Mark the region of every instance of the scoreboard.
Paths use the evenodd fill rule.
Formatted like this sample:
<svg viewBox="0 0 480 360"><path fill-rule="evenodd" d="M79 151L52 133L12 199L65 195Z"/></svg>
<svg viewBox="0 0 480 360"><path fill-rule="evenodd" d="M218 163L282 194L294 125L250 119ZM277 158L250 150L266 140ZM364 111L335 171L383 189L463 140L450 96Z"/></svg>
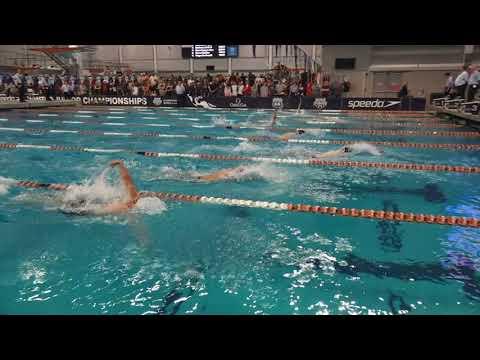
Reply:
<svg viewBox="0 0 480 360"><path fill-rule="evenodd" d="M184 48L181 55L185 58L194 58L198 59L205 58L225 58L238 57L238 45L193 45L189 48Z"/></svg>

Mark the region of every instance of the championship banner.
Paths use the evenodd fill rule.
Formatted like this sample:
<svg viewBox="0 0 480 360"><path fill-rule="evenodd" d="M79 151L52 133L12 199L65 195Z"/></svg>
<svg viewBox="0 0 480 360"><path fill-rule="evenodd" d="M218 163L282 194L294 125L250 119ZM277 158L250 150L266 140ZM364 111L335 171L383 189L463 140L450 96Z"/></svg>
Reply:
<svg viewBox="0 0 480 360"><path fill-rule="evenodd" d="M167 97L155 96L128 96L124 97L116 96L75 96L70 98L58 97L33 96L27 97L27 101L70 100L80 101L82 105L129 106L162 107L192 107L208 109L222 108L239 109L302 109L318 111L327 110L391 111L425 111L426 99L409 97L404 99L392 98L356 98L324 97L290 96L256 97L247 97L243 96L235 97L193 97L189 95L174 96ZM19 102L19 97L0 97L0 102Z"/></svg>

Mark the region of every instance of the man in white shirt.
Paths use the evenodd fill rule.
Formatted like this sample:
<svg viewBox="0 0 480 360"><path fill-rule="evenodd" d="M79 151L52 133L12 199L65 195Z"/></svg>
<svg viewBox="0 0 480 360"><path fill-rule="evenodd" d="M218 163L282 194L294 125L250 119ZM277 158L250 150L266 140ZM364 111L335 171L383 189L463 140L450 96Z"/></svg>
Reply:
<svg viewBox="0 0 480 360"><path fill-rule="evenodd" d="M480 80L480 74L476 66L471 65L471 72L468 81L467 101L473 101L473 100L478 89L479 84Z"/></svg>
<svg viewBox="0 0 480 360"><path fill-rule="evenodd" d="M63 94L64 97L66 98L70 97L67 95L69 95L68 93L69 91L69 87L66 82L63 82L63 85L61 87Z"/></svg>
<svg viewBox="0 0 480 360"><path fill-rule="evenodd" d="M135 85L137 84L133 85L132 90L132 96L138 96L139 92L139 89L137 85Z"/></svg>
<svg viewBox="0 0 480 360"><path fill-rule="evenodd" d="M465 98L465 91L468 83L469 73L469 66L463 66L463 72L457 76L454 83L457 96L463 98Z"/></svg>
<svg viewBox="0 0 480 360"><path fill-rule="evenodd" d="M185 88L182 82L180 80L177 84L176 88L175 89L177 95L183 95L185 92Z"/></svg>

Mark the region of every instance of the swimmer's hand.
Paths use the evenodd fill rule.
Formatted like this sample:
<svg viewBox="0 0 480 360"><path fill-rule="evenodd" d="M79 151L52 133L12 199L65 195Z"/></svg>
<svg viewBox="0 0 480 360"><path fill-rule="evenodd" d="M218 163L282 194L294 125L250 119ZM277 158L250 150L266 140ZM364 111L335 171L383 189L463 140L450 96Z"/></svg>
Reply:
<svg viewBox="0 0 480 360"><path fill-rule="evenodd" d="M110 164L110 165L112 168L118 165L119 166L123 166L124 164L122 160L113 160Z"/></svg>

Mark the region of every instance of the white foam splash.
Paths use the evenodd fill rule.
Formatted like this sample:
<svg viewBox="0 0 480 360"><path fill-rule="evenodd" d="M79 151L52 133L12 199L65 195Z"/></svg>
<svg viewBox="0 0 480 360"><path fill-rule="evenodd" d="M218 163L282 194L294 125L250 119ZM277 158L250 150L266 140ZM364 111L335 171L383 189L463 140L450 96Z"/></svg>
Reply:
<svg viewBox="0 0 480 360"><path fill-rule="evenodd" d="M232 150L235 152L253 152L258 153L261 148L259 147L261 146L256 145L251 142L245 141L241 142Z"/></svg>
<svg viewBox="0 0 480 360"><path fill-rule="evenodd" d="M118 180L115 182L108 182L107 177L108 173L111 168L107 167L97 176L92 177L84 182L82 185L71 185L68 190L62 193L60 199L61 204L58 209L65 211L85 211L92 212L102 207L106 204L116 201L122 201L126 200L126 192L122 185ZM77 205L82 201L81 206Z"/></svg>
<svg viewBox="0 0 480 360"><path fill-rule="evenodd" d="M279 183L288 181L288 174L280 170L276 167L270 164L264 163L261 163L253 165L241 166L242 171L233 171L231 175L226 178L226 180L239 181L243 181L263 179L272 182Z"/></svg>
<svg viewBox="0 0 480 360"><path fill-rule="evenodd" d="M149 215L156 215L161 213L167 210L165 203L161 200L155 197L146 197L144 198L140 198L136 204L136 205L132 212L137 213Z"/></svg>
<svg viewBox="0 0 480 360"><path fill-rule="evenodd" d="M177 168L169 166L164 166L160 168L160 172L158 176L155 176L149 179L148 180L148 181L152 181L162 179L187 180L186 179L191 179L191 176L187 170L187 172Z"/></svg>
<svg viewBox="0 0 480 360"><path fill-rule="evenodd" d="M9 188L15 183L17 182L16 180L11 178L7 178L0 176L0 195L4 195L8 193Z"/></svg>
<svg viewBox="0 0 480 360"><path fill-rule="evenodd" d="M316 136L325 136L325 131L320 129L306 129L306 134L310 134Z"/></svg>
<svg viewBox="0 0 480 360"><path fill-rule="evenodd" d="M225 116L214 115L212 118L212 121L214 125L219 126L224 126L228 125L228 122Z"/></svg>
<svg viewBox="0 0 480 360"><path fill-rule="evenodd" d="M375 156L379 156L382 154L381 153L378 149L378 148L371 144L365 143L356 143L350 146L355 154L364 153L368 153Z"/></svg>
<svg viewBox="0 0 480 360"><path fill-rule="evenodd" d="M243 181L261 179L276 183L288 181L288 173L280 171L279 169L270 164L264 163L258 163L260 164L247 165L235 167L231 167L231 174L223 178L221 181ZM164 180L168 179L188 181L196 181L199 176L209 175L220 170L214 170L198 172L193 170L184 170L169 166L165 166L160 169L160 174L154 176L146 180L149 181Z"/></svg>

